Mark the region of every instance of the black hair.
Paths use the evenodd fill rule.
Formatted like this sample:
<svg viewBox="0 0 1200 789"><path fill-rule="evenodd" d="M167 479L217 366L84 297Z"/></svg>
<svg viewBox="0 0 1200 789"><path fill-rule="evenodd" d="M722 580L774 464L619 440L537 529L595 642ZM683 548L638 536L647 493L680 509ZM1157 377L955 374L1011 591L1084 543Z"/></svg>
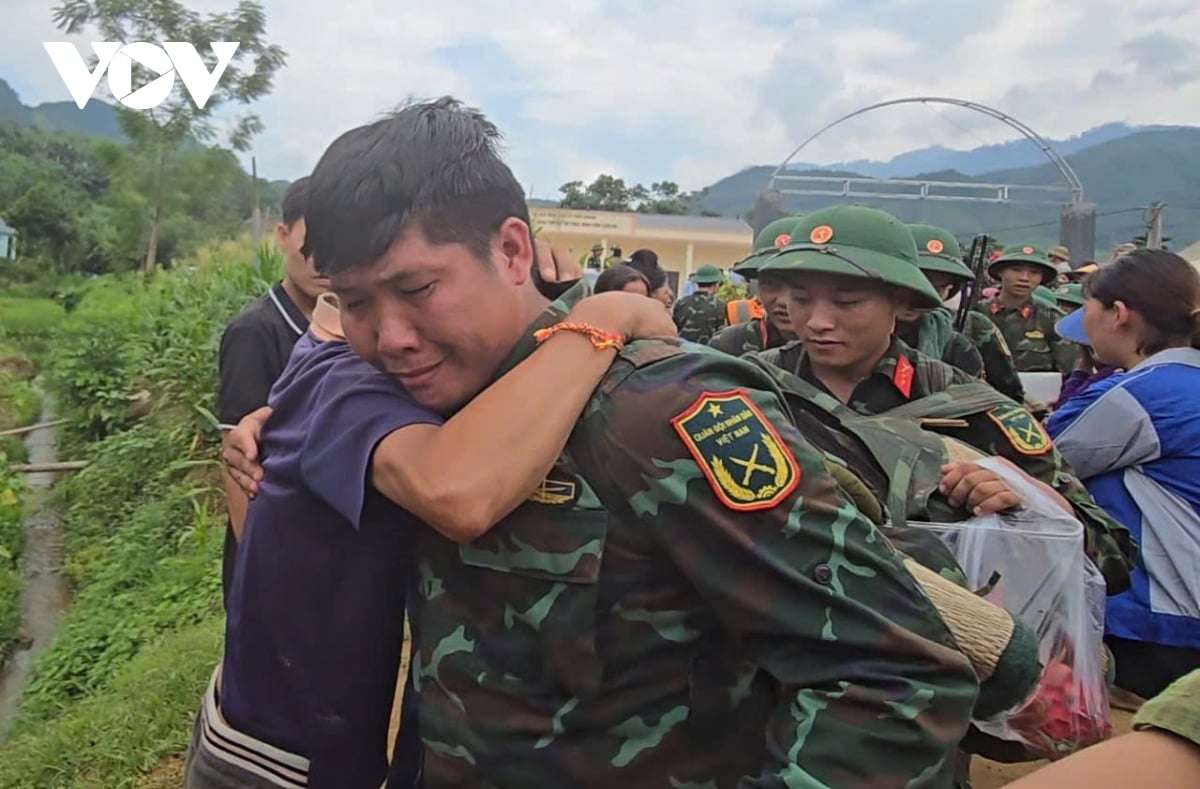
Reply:
<svg viewBox="0 0 1200 789"><path fill-rule="evenodd" d="M657 253L650 249L639 249L632 253L630 257L630 263L636 265L641 271L645 268L653 268L658 266L658 258Z"/></svg>
<svg viewBox="0 0 1200 789"><path fill-rule="evenodd" d="M665 272L657 264L656 256L653 264L647 264L644 258L639 260L631 260L628 266L642 273L647 279L650 284L651 293L655 291L667 284L667 277Z"/></svg>
<svg viewBox="0 0 1200 789"><path fill-rule="evenodd" d="M1108 309L1119 300L1142 318L1147 330L1139 340L1138 352L1150 355L1173 345L1184 337L1190 338L1191 347L1200 349L1200 274L1181 256L1165 250L1139 249L1121 256L1109 264L1102 266L1082 280L1084 298L1094 298Z"/></svg>
<svg viewBox="0 0 1200 789"><path fill-rule="evenodd" d="M284 193L281 203L282 222L290 229L299 220L305 218L309 193L310 177L304 176L291 183Z"/></svg>
<svg viewBox="0 0 1200 789"><path fill-rule="evenodd" d="M469 108L449 96L430 101L411 102L380 120L344 133L327 148L312 174L306 219L307 229L304 252L311 255L318 270L328 275L376 263L404 231L415 225L432 244L463 244L481 261L489 260L491 241L502 223L513 217L529 224L529 214L522 187L497 153L500 131L477 110Z"/></svg>
<svg viewBox="0 0 1200 789"><path fill-rule="evenodd" d="M639 270L629 265L614 265L603 272L598 276L593 289L595 293L623 290L630 282L640 281L646 285L648 295L655 289L650 286L648 278Z"/></svg>

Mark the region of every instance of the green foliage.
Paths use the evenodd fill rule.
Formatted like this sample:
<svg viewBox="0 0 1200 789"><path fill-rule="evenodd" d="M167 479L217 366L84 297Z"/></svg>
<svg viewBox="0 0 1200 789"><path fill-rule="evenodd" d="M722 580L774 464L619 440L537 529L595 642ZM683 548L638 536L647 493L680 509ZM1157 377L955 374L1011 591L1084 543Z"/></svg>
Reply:
<svg viewBox="0 0 1200 789"><path fill-rule="evenodd" d="M667 181L654 183L648 188L640 184L627 186L624 180L607 174L601 174L590 184L585 186L582 181L573 181L565 184L558 189L563 196L558 205L562 208L646 213L653 214L688 214L704 192L686 193L681 191L677 183Z"/></svg>
<svg viewBox="0 0 1200 789"><path fill-rule="evenodd" d="M747 286L743 284L738 284L726 279L719 286L717 292L718 297L726 302L739 300L747 298L749 292Z"/></svg>
<svg viewBox="0 0 1200 789"><path fill-rule="evenodd" d="M20 478L8 472L8 465L12 460L0 445L0 666L16 644L20 623L19 597L20 585L17 563L23 545L21 498L23 484Z"/></svg>
<svg viewBox="0 0 1200 789"><path fill-rule="evenodd" d="M181 177L172 171L178 154L189 141L210 142L217 137L213 116L219 110L228 115L234 105L249 105L271 92L274 74L286 63L286 51L265 41L266 15L260 3L242 0L233 12L202 15L186 8L180 0L159 0L153 3L114 3L107 0L67 0L52 10L56 27L70 35L93 31L109 41L177 41L196 42L239 41L239 46L203 108L198 107L179 80L163 104L143 112L115 106L119 126L132 143L128 149L148 166L134 171L145 175L137 179L136 198L125 209L145 205L145 271L156 269L163 234L172 211L170 196L183 191ZM236 151L248 151L251 139L264 128L259 116L249 113L234 118L227 144ZM200 53L211 69L217 61L214 53L208 51ZM147 76L141 67L136 67L138 78ZM169 257L170 247L160 250Z"/></svg>
<svg viewBox="0 0 1200 789"><path fill-rule="evenodd" d="M72 604L52 645L34 662L9 740L0 744L0 787L130 787L165 754L182 751L196 705L220 653L221 621L220 558L225 516L216 460L218 436L211 417L217 344L227 321L279 277L282 264L274 250L226 242L183 262L172 271L146 275L103 276L85 287L55 340L44 377L61 415L80 421L81 428L64 432L64 443L91 459L90 466L59 483L57 497L64 521L65 572L72 588ZM135 407L129 395L145 390L144 407Z"/></svg>
<svg viewBox="0 0 1200 789"><path fill-rule="evenodd" d="M17 336L25 334L42 334L53 330L62 320L65 312L62 306L54 301L47 299L0 297L0 328L8 335Z"/></svg>
<svg viewBox="0 0 1200 789"><path fill-rule="evenodd" d="M17 379L0 372L0 430L25 426L35 422L41 411L41 403L38 393L30 381Z"/></svg>
<svg viewBox="0 0 1200 789"><path fill-rule="evenodd" d="M35 726L19 724L11 739L0 748L0 786L12 789L133 789L141 784L141 775L151 770L165 755L181 753L186 746L199 696L210 676L222 639L221 619L212 616L197 624L184 626L156 637L137 656L117 669L107 688L64 709L61 715Z"/></svg>

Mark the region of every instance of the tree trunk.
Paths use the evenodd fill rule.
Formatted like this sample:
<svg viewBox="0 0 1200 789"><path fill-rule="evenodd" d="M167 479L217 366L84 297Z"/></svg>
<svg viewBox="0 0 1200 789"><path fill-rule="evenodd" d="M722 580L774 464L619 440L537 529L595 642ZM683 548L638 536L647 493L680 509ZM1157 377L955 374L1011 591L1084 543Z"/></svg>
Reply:
<svg viewBox="0 0 1200 789"><path fill-rule="evenodd" d="M144 269L145 273L153 272L157 267L157 251L162 214L162 208L163 182L165 166L165 144L160 140L156 164L154 196L151 211L151 223Z"/></svg>

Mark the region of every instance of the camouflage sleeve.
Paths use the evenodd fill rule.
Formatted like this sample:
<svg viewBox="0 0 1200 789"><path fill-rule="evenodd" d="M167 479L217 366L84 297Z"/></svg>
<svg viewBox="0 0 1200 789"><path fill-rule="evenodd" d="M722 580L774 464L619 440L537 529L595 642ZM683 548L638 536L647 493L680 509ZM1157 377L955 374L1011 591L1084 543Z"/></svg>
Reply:
<svg viewBox="0 0 1200 789"><path fill-rule="evenodd" d="M979 352L967 338L958 332L952 333L943 353L942 361L974 377L982 377L984 373L984 362Z"/></svg>
<svg viewBox="0 0 1200 789"><path fill-rule="evenodd" d="M1053 353L1056 369L1065 376L1076 369L1079 360L1080 346L1077 344L1062 338L1055 333L1053 343Z"/></svg>
<svg viewBox="0 0 1200 789"><path fill-rule="evenodd" d="M938 614L879 531L849 503L814 451L790 425L781 396L764 374L739 360L707 352L682 355L638 369L596 406L589 432L600 448L596 461L611 471L614 488L675 568L710 608L725 635L778 684L778 702L765 728L767 759L759 775L744 779L741 787L921 786L940 770L967 728L979 683Z"/></svg>
<svg viewBox="0 0 1200 789"><path fill-rule="evenodd" d="M709 346L728 354L736 356L741 354L743 342L741 335L741 324L722 328L713 335L708 342Z"/></svg>
<svg viewBox="0 0 1200 789"><path fill-rule="evenodd" d="M1015 366L1012 354L1003 336L987 316L980 315L975 319L969 320L974 330L969 336L978 349L983 361L986 380L994 388L1018 402L1025 401L1025 392Z"/></svg>

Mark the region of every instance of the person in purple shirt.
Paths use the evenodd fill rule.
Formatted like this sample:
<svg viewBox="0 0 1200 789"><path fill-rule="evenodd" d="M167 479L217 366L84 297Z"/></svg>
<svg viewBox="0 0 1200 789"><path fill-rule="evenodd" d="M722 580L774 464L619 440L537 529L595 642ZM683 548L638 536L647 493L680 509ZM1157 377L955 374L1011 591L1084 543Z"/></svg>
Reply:
<svg viewBox="0 0 1200 789"><path fill-rule="evenodd" d="M257 494L249 507L228 602L225 653L201 702L185 767L187 789L247 787L378 788L388 775L387 736L402 650L406 591L411 581L414 530L423 522L452 539L466 542L482 534L534 491L559 453L587 399L617 350L596 350L586 337L570 333L554 339L448 421L416 403L393 377L360 359L342 338L337 309L323 296L308 332L298 340L289 363L270 395L271 416L262 434L262 478L247 486ZM660 303L625 292L587 298L574 309L572 319L624 338L674 334L672 319ZM416 785L420 747L415 715L404 716L389 787Z"/></svg>

